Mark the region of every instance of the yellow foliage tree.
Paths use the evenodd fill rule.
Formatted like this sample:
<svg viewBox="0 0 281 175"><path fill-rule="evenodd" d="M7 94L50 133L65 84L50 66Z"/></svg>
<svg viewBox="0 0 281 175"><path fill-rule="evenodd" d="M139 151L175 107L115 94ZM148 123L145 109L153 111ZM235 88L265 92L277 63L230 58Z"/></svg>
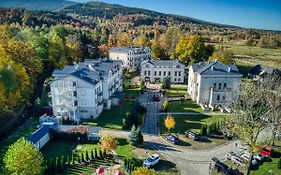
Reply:
<svg viewBox="0 0 281 175"><path fill-rule="evenodd" d="M138 168L134 171L133 171L132 175L156 175L156 173L154 169L150 169L146 167L140 167Z"/></svg>
<svg viewBox="0 0 281 175"><path fill-rule="evenodd" d="M173 117L171 116L173 115L168 114L166 117L164 122L165 126L168 130L169 133L170 131L170 129L174 128L176 123Z"/></svg>
<svg viewBox="0 0 281 175"><path fill-rule="evenodd" d="M104 135L106 136L102 136L100 143L100 147L102 151L103 152L108 153L113 150L116 149L118 143L116 139L117 138L115 138L111 135Z"/></svg>

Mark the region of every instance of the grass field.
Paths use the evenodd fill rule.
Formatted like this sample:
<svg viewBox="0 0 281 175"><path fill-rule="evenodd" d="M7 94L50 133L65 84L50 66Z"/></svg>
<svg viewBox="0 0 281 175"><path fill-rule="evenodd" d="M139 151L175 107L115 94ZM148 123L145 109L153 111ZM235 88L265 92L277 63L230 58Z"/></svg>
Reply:
<svg viewBox="0 0 281 175"><path fill-rule="evenodd" d="M263 48L251 46L246 46L230 44L223 44L226 48L232 51L234 55L243 55L247 57L236 58L235 60L238 65L247 66L253 66L257 64L260 64L277 68L281 69L281 48L275 49L267 48Z"/></svg>
<svg viewBox="0 0 281 175"><path fill-rule="evenodd" d="M199 113L198 114L194 114L178 115L173 115L174 118L176 123L175 128L171 129L171 132L177 134L182 134L187 130L192 130L198 132L200 131L200 128L203 123L209 123L218 122L222 120L227 116L225 115L210 115ZM164 118L167 116L165 115L160 115L160 131L162 134L166 132L167 130L164 125Z"/></svg>
<svg viewBox="0 0 281 175"><path fill-rule="evenodd" d="M73 151L75 150L74 155L81 155L81 153L85 153L87 150L90 154L93 149L99 149L99 145L94 143L88 144L78 144L80 143L74 141L56 140L53 139L44 146L41 151L43 154L45 159L47 160L54 159L57 157L65 156L66 157L67 155L71 156ZM135 157L130 146L125 139L118 139L118 145L116 150L115 150L118 155L122 157L130 158Z"/></svg>
<svg viewBox="0 0 281 175"><path fill-rule="evenodd" d="M122 119L123 117L126 113L131 111L132 107L132 102L128 101L126 102L125 102L119 107L113 107L109 110L104 109L104 110L97 120L83 122L83 124L94 126L99 126L107 128L116 129L122 129Z"/></svg>
<svg viewBox="0 0 281 175"><path fill-rule="evenodd" d="M269 173L276 175L281 175L281 169L277 169L277 164L278 160L281 156L281 141L280 141L275 145L277 145L274 149L275 154L271 159L271 161L267 162L265 162L256 169L252 170L251 171L251 175L256 175L267 174L271 174Z"/></svg>
<svg viewBox="0 0 281 175"><path fill-rule="evenodd" d="M182 101L170 101L169 103L168 112L204 112L202 108L194 102L190 100L183 100L185 101L180 102Z"/></svg>

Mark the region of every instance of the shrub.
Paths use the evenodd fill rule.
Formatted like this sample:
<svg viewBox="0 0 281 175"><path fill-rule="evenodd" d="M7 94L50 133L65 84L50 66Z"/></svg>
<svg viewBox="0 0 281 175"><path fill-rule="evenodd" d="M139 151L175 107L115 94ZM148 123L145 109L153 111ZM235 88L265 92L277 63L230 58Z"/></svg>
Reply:
<svg viewBox="0 0 281 175"><path fill-rule="evenodd" d="M163 109L166 113L168 110L169 102L166 100L163 104Z"/></svg>
<svg viewBox="0 0 281 175"><path fill-rule="evenodd" d="M145 84L144 80L141 80L140 83L140 89L141 91L145 89Z"/></svg>
<svg viewBox="0 0 281 175"><path fill-rule="evenodd" d="M135 125L133 125L131 132L128 136L128 143L135 146L139 144L142 144L143 142L143 136L139 127L137 128L136 129Z"/></svg>
<svg viewBox="0 0 281 175"><path fill-rule="evenodd" d="M206 135L207 133L207 125L206 124L202 124L200 130L200 135Z"/></svg>
<svg viewBox="0 0 281 175"><path fill-rule="evenodd" d="M162 89L170 89L171 87L171 82L170 77L165 77L163 80Z"/></svg>

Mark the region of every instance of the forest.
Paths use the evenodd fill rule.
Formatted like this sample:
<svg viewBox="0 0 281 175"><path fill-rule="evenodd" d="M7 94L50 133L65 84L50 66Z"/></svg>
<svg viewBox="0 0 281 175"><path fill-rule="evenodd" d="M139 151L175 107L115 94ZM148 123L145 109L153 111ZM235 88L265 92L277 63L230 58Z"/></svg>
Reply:
<svg viewBox="0 0 281 175"><path fill-rule="evenodd" d="M11 120L16 118L16 115L23 106L28 107L34 106L35 99L40 96L39 92L45 79L51 75L54 69L61 69L67 64L71 64L81 61L86 58L90 58L94 59L107 57L109 48L116 46L120 47L131 45L149 46L152 50L152 57L162 59L178 59L187 65L201 61L217 59L224 63L235 63L233 51L224 46L228 44L261 48L280 49L281 43L281 32L248 29L232 26L228 26L210 23L190 18L171 15L167 15L156 12L141 9L129 8L117 5L113 5L102 3L93 2L89 4L80 4L66 7L59 12L37 11L31 11L23 9L0 8L0 15L0 107L0 126L2 126ZM280 64L280 58L276 60Z"/></svg>

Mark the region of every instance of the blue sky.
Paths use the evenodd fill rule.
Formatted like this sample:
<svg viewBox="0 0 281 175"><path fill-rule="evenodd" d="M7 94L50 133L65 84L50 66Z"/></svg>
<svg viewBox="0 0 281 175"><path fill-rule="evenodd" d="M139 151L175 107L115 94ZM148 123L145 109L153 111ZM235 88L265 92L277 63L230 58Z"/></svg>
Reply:
<svg viewBox="0 0 281 175"><path fill-rule="evenodd" d="M181 15L218 23L236 25L244 27L273 30L277 30L281 31L281 0L100 0L98 1L133 7L148 9L165 13ZM72 0L83 2L88 0Z"/></svg>

